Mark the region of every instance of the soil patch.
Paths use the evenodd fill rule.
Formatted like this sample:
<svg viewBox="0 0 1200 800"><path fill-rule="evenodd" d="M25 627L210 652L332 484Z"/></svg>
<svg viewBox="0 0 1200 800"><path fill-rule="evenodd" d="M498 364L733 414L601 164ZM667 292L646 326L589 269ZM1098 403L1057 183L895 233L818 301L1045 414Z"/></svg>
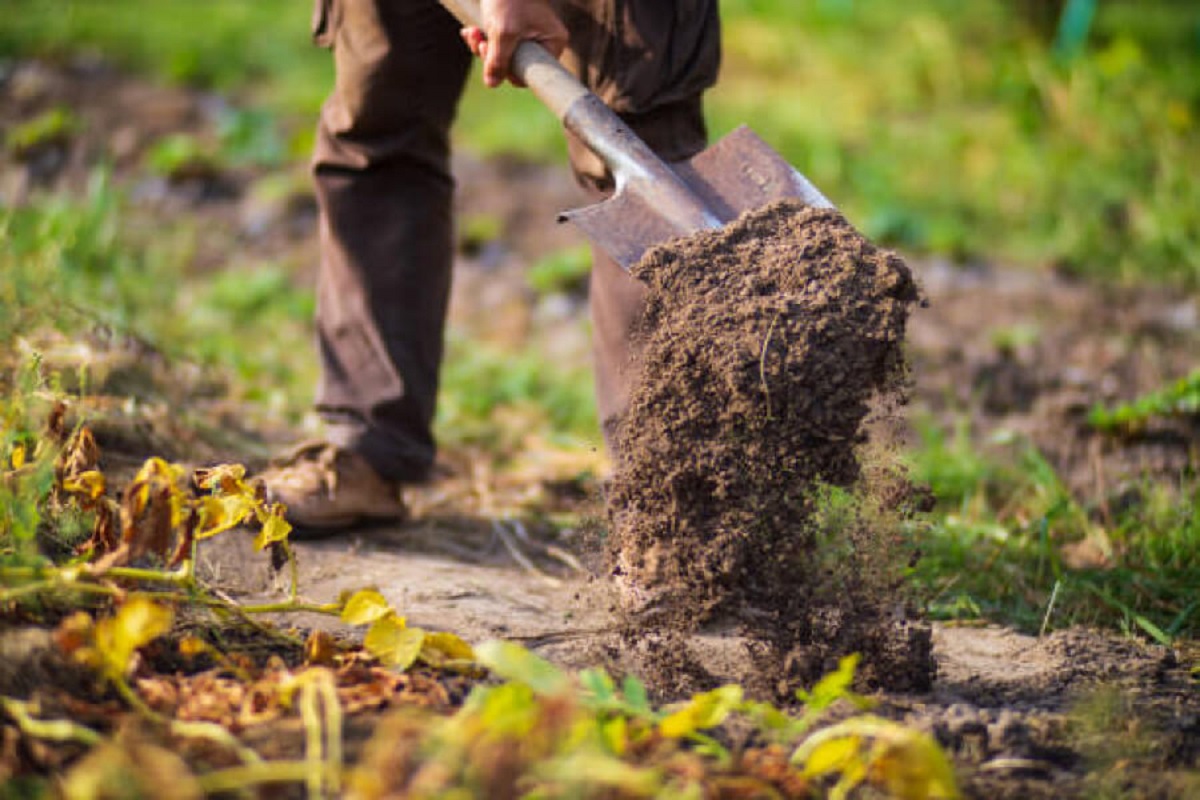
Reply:
<svg viewBox="0 0 1200 800"><path fill-rule="evenodd" d="M689 630L713 618L731 616L785 657L791 679L810 678L827 664L829 652L807 653L817 642L834 643L892 663L875 674L883 683L928 684L931 667L928 638L905 630L897 647L891 617L882 611L889 582L866 563L893 549L854 501L842 499L844 515L829 515L840 495L824 486L852 490L862 479L865 425L872 408L903 396L906 372L903 345L908 312L920 295L910 271L899 257L868 242L836 211L809 208L795 201L781 201L744 215L727 227L655 247L631 272L649 287L647 306L639 331L639 378L616 436L620 456L609 497L612 518L611 557L626 609L639 621L674 630ZM914 652L921 667L895 670L896 662L910 662Z"/></svg>

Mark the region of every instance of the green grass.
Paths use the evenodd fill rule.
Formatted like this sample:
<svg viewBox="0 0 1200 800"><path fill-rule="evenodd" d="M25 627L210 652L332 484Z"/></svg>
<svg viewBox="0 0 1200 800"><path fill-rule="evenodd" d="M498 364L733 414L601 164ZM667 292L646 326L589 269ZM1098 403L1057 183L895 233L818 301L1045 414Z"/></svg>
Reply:
<svg viewBox="0 0 1200 800"><path fill-rule="evenodd" d="M186 267L197 232L186 218L169 224L141 219L102 170L96 172L85 197L39 196L25 208L0 208L0 235L6 244L0 252L0 341L16 343L29 338L31 353L49 346L43 336L54 330L69 339L83 339L99 330L147 343L174 365L193 364L218 377L231 400L243 402L245 414L265 413L297 422L309 405L316 378L316 353L310 345L314 298L310 288L299 288L283 265L232 258L220 269L191 275ZM586 364L558 367L535 347L518 352L482 342L464 343L461 335L452 334L437 425L444 443L488 445L500 452L511 448L532 432L593 446L598 436L590 371ZM76 386L90 382L73 376L87 360L45 364L47 379ZM0 380L20 365L5 358L0 364Z"/></svg>
<svg viewBox="0 0 1200 800"><path fill-rule="evenodd" d="M595 448L600 439L590 364L553 365L547 355L534 348L520 351L488 342L470 341L452 332L443 373L436 429L442 442L449 444L483 446L495 453L511 453L519 450L523 439L531 434L547 435L561 443Z"/></svg>
<svg viewBox="0 0 1200 800"><path fill-rule="evenodd" d="M231 261L224 270L191 277L184 272L197 232L187 220L167 225L137 217L103 171L96 171L85 197L38 196L26 206L0 209L0 235L7 245L0 251L0 340L16 343L28 339L31 351L44 350L53 331L73 341L95 335L114 340L125 338L145 343L177 365L191 363L222 377L232 398L250 401L294 419L303 411L314 375L312 356L295 342L308 342L313 303L311 290L295 288L290 276L276 264ZM45 366L70 372L86 368L87 356ZM69 379L69 385L87 384L87 380ZM0 368L14 369L6 358Z"/></svg>
<svg viewBox="0 0 1200 800"><path fill-rule="evenodd" d="M1100 4L1087 48L1070 62L1056 56L1049 37L1031 28L1010 2L930 0L901 4L880 0L726 0L722 4L726 58L721 84L710 94L710 119L716 135L747 121L803 171L872 236L910 250L1056 266L1083 274L1128 281L1147 279L1200 287L1200 186L1191 178L1200 170L1200 7L1168 0L1108 0ZM306 6L282 0L192 2L163 0L151 8L134 0L12 0L0 38L0 55L96 51L125 65L175 81L227 91L289 117L296 132L307 127L330 82L329 57L308 43ZM483 153L512 152L561 161L565 149L556 124L528 93L510 89L488 93L473 79L455 134L463 144Z"/></svg>
<svg viewBox="0 0 1200 800"><path fill-rule="evenodd" d="M1200 635L1200 598L1196 593L1196 576L1200 574L1200 481L1193 475L1130 487L1112 507L1085 507L1072 497L1045 458L1021 440L983 452L970 441L965 426L948 436L929 423L921 426L922 444L912 455L914 480L928 484L939 500L939 507L915 532L922 556L915 573L933 616L945 618L978 617L1015 623L1029 632L1081 623L1114 626L1167 642L1181 636ZM1070 549L1086 541L1093 555L1089 564L1067 556Z"/></svg>

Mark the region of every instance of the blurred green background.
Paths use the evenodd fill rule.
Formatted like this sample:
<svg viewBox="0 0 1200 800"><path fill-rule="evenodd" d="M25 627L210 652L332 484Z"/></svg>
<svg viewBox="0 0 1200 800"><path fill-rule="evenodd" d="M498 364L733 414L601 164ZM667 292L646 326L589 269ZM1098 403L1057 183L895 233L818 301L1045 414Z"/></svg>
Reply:
<svg viewBox="0 0 1200 800"><path fill-rule="evenodd" d="M1200 2L1178 0L724 0L724 74L707 107L714 136L747 122L824 190L868 235L912 254L1064 271L1094 281L1200 289ZM173 370L118 393L122 409L140 420L170 419L244 455L255 446L254 430L280 421L289 434L303 425L317 371L310 341L313 294L301 275L312 268L311 254L252 253L235 242L199 269L208 219L186 204L167 216L140 207L121 175L93 163L86 190L35 194L0 210L0 432L14 441L39 427L30 398L88 380L102 393L115 382L94 364L85 368L97 329L113 331L165 355ZM1026 443L998 456L962 430L947 431L919 418L911 473L932 487L940 504L918 535L924 555L915 576L934 616L998 618L1035 631L1054 606L1061 624L1107 622L1166 641L1197 631L1196 561L1200 554L1200 489L1194 472L1142 489L1143 502L1122 506L1105 531L1121 554L1115 569L1083 572L1064 568L1057 546L1095 534L1094 507L1071 494L1043 456ZM0 40L0 81L18 58L99 59L163 82L219 92L228 98L208 139L181 132L154 142L139 176L249 167L257 174L245 197L266 204L311 192L305 171L315 115L332 79L330 55L309 43L309 0L4 0ZM563 356L546 341L484 341L472 331L451 330L438 413L439 441L499 462L548 442L588 454L600 448L588 366ZM528 92L486 89L472 79L455 132L460 147L562 164L565 149L558 125ZM587 249L573 246L528 266L522 277L538 297L577 291L589 266ZM4 152L15 157L42 141L69 137L83 121L59 106L28 120L0 120ZM1198 394L1200 372L1129 407L1152 416ZM463 240L486 241L500 234L500 220L484 215L459 221Z"/></svg>
<svg viewBox="0 0 1200 800"><path fill-rule="evenodd" d="M1200 284L1200 25L1200 3L1175 0L912 0L723 0L725 62L721 84L710 94L709 117L716 136L746 121L822 188L868 235L913 252L1045 266L1122 282L1147 279L1194 288ZM110 60L181 84L219 89L272 113L293 133L293 154L301 156L314 113L330 82L329 56L308 43L308 2L285 0L6 0L0 57L94 50ZM513 90L486 92L474 80L456 132L463 145L485 154L513 152L536 159L564 159L558 127L529 95Z"/></svg>

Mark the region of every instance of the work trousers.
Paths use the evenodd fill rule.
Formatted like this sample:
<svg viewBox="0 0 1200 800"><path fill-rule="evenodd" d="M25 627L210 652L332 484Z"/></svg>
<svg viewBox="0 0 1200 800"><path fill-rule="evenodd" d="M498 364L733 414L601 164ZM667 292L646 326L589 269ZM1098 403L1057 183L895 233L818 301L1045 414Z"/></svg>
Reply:
<svg viewBox="0 0 1200 800"><path fill-rule="evenodd" d="M448 134L470 69L470 55L458 35L460 24L434 0L317 0L313 23L315 40L333 49L336 83L320 114L313 164L321 224L316 323L321 375L315 401L331 442L362 454L384 477L404 483L427 478L436 455L432 430L453 257L452 180ZM717 0L560 0L558 9L571 37L562 62L624 119L666 161L687 159L707 144L700 95L715 81L719 62ZM642 287L602 253L595 252L589 294L598 407L602 423L609 423L622 411L628 391L631 330L642 303ZM575 175L593 200L602 198L613 186L603 164L579 142L567 136L567 149Z"/></svg>

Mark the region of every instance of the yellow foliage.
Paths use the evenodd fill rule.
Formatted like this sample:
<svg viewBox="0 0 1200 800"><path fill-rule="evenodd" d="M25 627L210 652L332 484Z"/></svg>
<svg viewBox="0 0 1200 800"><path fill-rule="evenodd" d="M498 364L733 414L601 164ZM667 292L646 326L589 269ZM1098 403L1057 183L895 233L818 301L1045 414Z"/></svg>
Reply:
<svg viewBox="0 0 1200 800"><path fill-rule="evenodd" d="M421 653L421 659L435 666L443 666L450 662L473 662L475 658L474 650L466 641L454 634L446 632L428 632L425 637Z"/></svg>
<svg viewBox="0 0 1200 800"><path fill-rule="evenodd" d="M280 504L276 504L268 511L263 511L261 507L255 509L262 527L254 542L255 549L261 550L277 542L285 541L292 530L292 526L284 519L284 509Z"/></svg>
<svg viewBox="0 0 1200 800"><path fill-rule="evenodd" d="M385 665L401 671L406 670L416 661L421 652L426 632L420 628L408 627L405 618L391 614L375 621L365 636L364 647Z"/></svg>
<svg viewBox="0 0 1200 800"><path fill-rule="evenodd" d="M72 634L90 639L89 643L75 651L76 658L99 670L106 677L112 679L122 679L130 668L134 652L170 630L173 620L172 610L139 596L133 596L120 606L115 615L98 621L88 632L89 621L77 614L71 627Z"/></svg>
<svg viewBox="0 0 1200 800"><path fill-rule="evenodd" d="M106 490L106 479L103 473L97 470L89 470L75 476L64 479L62 488L69 493L83 495L93 501L103 496Z"/></svg>
<svg viewBox="0 0 1200 800"><path fill-rule="evenodd" d="M899 800L955 800L959 795L951 766L942 751L930 736L891 721L869 715L852 718L819 731L808 738L793 754L792 762L803 765L804 776L811 777L838 774L839 778L830 795L835 800L843 798L866 779Z"/></svg>
<svg viewBox="0 0 1200 800"><path fill-rule="evenodd" d="M743 697L742 687L735 685L726 685L714 690L696 695L683 706L659 722L659 733L669 738L680 738L721 724L729 714L741 704Z"/></svg>
<svg viewBox="0 0 1200 800"><path fill-rule="evenodd" d="M374 589L364 589L355 593L345 602L341 614L342 621L351 625L363 625L372 623L390 614L395 613L381 593Z"/></svg>

